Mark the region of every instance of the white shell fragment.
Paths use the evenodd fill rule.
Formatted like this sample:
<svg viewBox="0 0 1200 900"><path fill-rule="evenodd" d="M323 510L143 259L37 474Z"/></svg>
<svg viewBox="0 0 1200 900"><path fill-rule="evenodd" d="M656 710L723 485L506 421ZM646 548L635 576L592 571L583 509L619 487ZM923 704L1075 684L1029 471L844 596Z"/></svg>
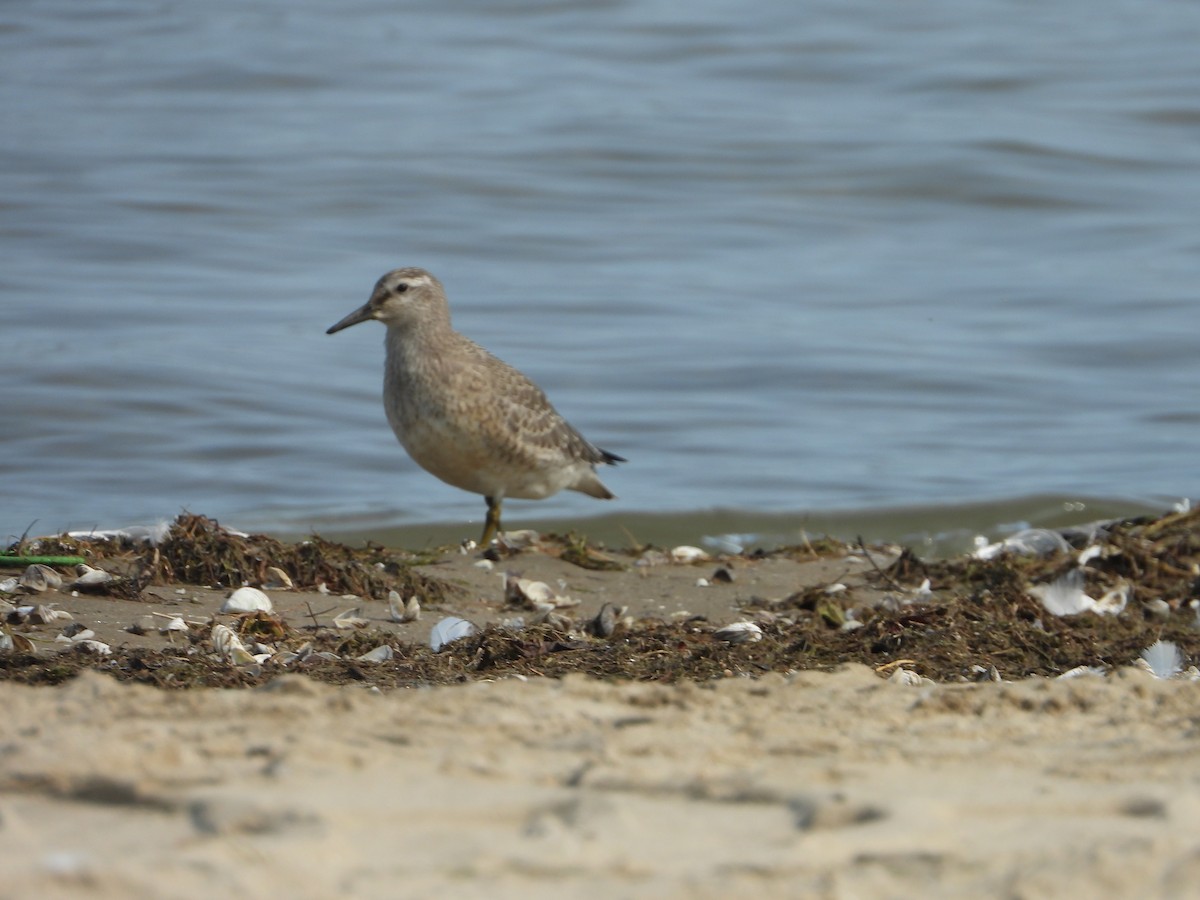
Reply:
<svg viewBox="0 0 1200 900"><path fill-rule="evenodd" d="M189 629L187 622L181 616L169 616L168 621L163 627L159 629L161 634L182 633L187 633Z"/></svg>
<svg viewBox="0 0 1200 900"><path fill-rule="evenodd" d="M254 664L258 661L251 655L238 636L231 628L222 624L216 624L212 630L212 641L215 651L224 661L238 665L249 665Z"/></svg>
<svg viewBox="0 0 1200 900"><path fill-rule="evenodd" d="M43 624L49 624L58 620L72 620L73 616L65 610L55 609L51 603L50 605L39 605L33 609L26 619L27 622L34 625Z"/></svg>
<svg viewBox="0 0 1200 900"><path fill-rule="evenodd" d="M19 580L15 577L9 577L0 582L0 592L5 593L13 593L17 591L19 586Z"/></svg>
<svg viewBox="0 0 1200 900"><path fill-rule="evenodd" d="M1048 529L1032 528L1020 531L997 543L987 544L985 539L977 538L977 548L973 554L977 559L990 560L1006 552L1018 555L1047 557L1060 552L1070 552L1071 546L1059 532Z"/></svg>
<svg viewBox="0 0 1200 900"><path fill-rule="evenodd" d="M84 639L72 642L72 646L75 650L100 656L106 656L111 655L112 650L109 644L93 639Z"/></svg>
<svg viewBox="0 0 1200 900"><path fill-rule="evenodd" d="M539 610L546 607L552 608L562 608L578 606L581 601L562 595L556 594L552 588L545 583L522 578L511 572L505 575L505 599L509 603L530 609Z"/></svg>
<svg viewBox="0 0 1200 900"><path fill-rule="evenodd" d="M511 551L527 549L535 545L540 540L540 535L536 530L528 529L519 529L521 530L505 531L497 535L497 540L501 547Z"/></svg>
<svg viewBox="0 0 1200 900"><path fill-rule="evenodd" d="M1070 616L1089 611L1102 615L1116 615L1123 611L1128 603L1129 591L1128 585L1123 585L1108 592L1098 600L1094 599L1086 594L1083 589L1083 574L1081 569L1074 569L1054 582L1042 585L1033 585L1028 588L1028 593L1041 601L1045 609L1052 614L1059 617Z"/></svg>
<svg viewBox="0 0 1200 900"><path fill-rule="evenodd" d="M230 594L219 609L222 614L241 614L252 613L260 611L269 613L273 611L272 601L264 592L252 587L241 587Z"/></svg>
<svg viewBox="0 0 1200 900"><path fill-rule="evenodd" d="M62 578L54 570L47 566L38 564L28 566L18 580L18 586L29 593L39 593L58 588L62 586Z"/></svg>
<svg viewBox="0 0 1200 900"><path fill-rule="evenodd" d="M445 617L434 625L431 631L430 642L431 649L437 652L448 644L474 634L476 629L474 625L468 621L457 617Z"/></svg>
<svg viewBox="0 0 1200 900"><path fill-rule="evenodd" d="M379 646L368 652L355 658L359 661L373 663L380 663L392 660L395 655L393 648L389 645L384 644Z"/></svg>
<svg viewBox="0 0 1200 900"><path fill-rule="evenodd" d="M933 680L920 675L917 673L900 667L895 669L893 673L888 679L889 682L905 686L915 686L930 685L934 684Z"/></svg>
<svg viewBox="0 0 1200 900"><path fill-rule="evenodd" d="M368 620L362 616L362 612L361 608L354 608L340 613L333 618L333 624L336 629L341 630L364 627L369 624Z"/></svg>
<svg viewBox="0 0 1200 900"><path fill-rule="evenodd" d="M763 637L763 633L759 625L755 623L742 621L729 624L714 632L712 637L732 644L736 644L761 641Z"/></svg>
<svg viewBox="0 0 1200 900"><path fill-rule="evenodd" d="M1161 679L1167 679L1177 676L1183 669L1183 659L1178 647L1175 643L1166 641L1160 639L1142 651L1137 662L1141 663L1154 676Z"/></svg>
<svg viewBox="0 0 1200 900"><path fill-rule="evenodd" d="M1081 665L1065 671L1057 676L1056 680L1067 680L1085 676L1104 677L1106 673L1103 668L1083 665Z"/></svg>
<svg viewBox="0 0 1200 900"><path fill-rule="evenodd" d="M391 621L397 623L406 623L419 620L421 609L419 601L415 594L405 603L398 592L389 590L388 604Z"/></svg>
<svg viewBox="0 0 1200 900"><path fill-rule="evenodd" d="M674 548L670 551L670 556L673 562L686 564L710 559L710 555L698 547L687 545L682 545Z"/></svg>
<svg viewBox="0 0 1200 900"><path fill-rule="evenodd" d="M79 563L76 567L77 578L70 585L70 590L87 591L100 589L114 580L114 576L104 570Z"/></svg>
<svg viewBox="0 0 1200 900"><path fill-rule="evenodd" d="M271 589L283 589L290 590L294 588L294 584L286 572L277 567L268 567L267 571L268 579L263 586Z"/></svg>

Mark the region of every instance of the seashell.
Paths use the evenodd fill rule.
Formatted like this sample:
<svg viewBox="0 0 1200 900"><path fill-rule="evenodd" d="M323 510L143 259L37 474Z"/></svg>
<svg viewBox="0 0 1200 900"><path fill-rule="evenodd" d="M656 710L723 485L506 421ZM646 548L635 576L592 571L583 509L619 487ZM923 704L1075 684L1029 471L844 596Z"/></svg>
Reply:
<svg viewBox="0 0 1200 900"><path fill-rule="evenodd" d="M584 629L587 633L604 638L611 637L615 631L619 620L626 612L627 607L618 607L611 603L605 603L601 607L596 616L584 625Z"/></svg>
<svg viewBox="0 0 1200 900"><path fill-rule="evenodd" d="M902 668L896 668L893 673L887 680L891 683L907 686L914 686L930 685L935 684L931 679L924 677L913 671Z"/></svg>
<svg viewBox="0 0 1200 900"><path fill-rule="evenodd" d="M226 614L232 614L251 613L260 611L269 613L273 611L273 606L269 597L262 591L252 587L241 587L230 594L220 608L220 612Z"/></svg>
<svg viewBox="0 0 1200 900"><path fill-rule="evenodd" d="M272 589L283 589L290 590L294 588L294 584L288 574L278 567L268 567L266 571L269 577L263 586Z"/></svg>
<svg viewBox="0 0 1200 900"><path fill-rule="evenodd" d="M398 592L391 590L389 594L389 613L392 621L398 623L405 623L419 620L421 608L418 599L414 594L405 604Z"/></svg>
<svg viewBox="0 0 1200 900"><path fill-rule="evenodd" d="M362 608L354 608L340 613L332 619L335 629L344 630L363 627L369 624L367 619L361 616Z"/></svg>
<svg viewBox="0 0 1200 900"><path fill-rule="evenodd" d="M720 567L714 571L709 580L714 583L731 583L736 579L731 570L725 567Z"/></svg>
<svg viewBox="0 0 1200 900"><path fill-rule="evenodd" d="M34 643L25 635L18 633L10 633L0 630L0 650L10 650L18 652L31 653L36 653L36 649Z"/></svg>
<svg viewBox="0 0 1200 900"><path fill-rule="evenodd" d="M1083 575L1080 569L1074 569L1052 583L1041 585L1033 585L1028 588L1028 593L1041 601L1045 609L1053 615L1061 617L1075 615L1095 607L1096 601L1083 591Z"/></svg>
<svg viewBox="0 0 1200 900"><path fill-rule="evenodd" d="M457 617L445 617L434 625L431 631L430 642L431 649L437 652L450 643L472 635L476 633L476 627L468 621Z"/></svg>
<svg viewBox="0 0 1200 900"><path fill-rule="evenodd" d="M710 585L709 581L705 578L702 577L697 579L695 586L700 588L709 587Z"/></svg>
<svg viewBox="0 0 1200 900"><path fill-rule="evenodd" d="M1123 584L1104 594L1094 605L1093 611L1102 615L1117 615L1124 611L1128 603L1130 588L1129 584Z"/></svg>
<svg viewBox="0 0 1200 900"><path fill-rule="evenodd" d="M323 595L328 595L332 593L325 582L321 582L316 588L317 592Z"/></svg>
<svg viewBox="0 0 1200 900"><path fill-rule="evenodd" d="M569 597L557 595L551 587L545 583L521 578L514 573L507 573L505 577L505 598L507 602L535 610L547 604L555 608L565 608L579 605L579 601Z"/></svg>
<svg viewBox="0 0 1200 900"><path fill-rule="evenodd" d="M972 555L977 559L990 560L1004 553L1026 556L1048 557L1058 553L1069 553L1072 547L1060 533L1049 529L1032 528L1020 531L997 543L987 544L986 539L976 538L976 549Z"/></svg>
<svg viewBox="0 0 1200 900"><path fill-rule="evenodd" d="M0 582L0 592L5 593L15 593L19 587L19 580L15 577L9 577Z"/></svg>
<svg viewBox="0 0 1200 900"><path fill-rule="evenodd" d="M224 661L238 665L254 664L258 661L251 655L235 632L227 626L220 624L213 626L211 636L213 645L216 652Z"/></svg>
<svg viewBox="0 0 1200 900"><path fill-rule="evenodd" d="M379 646L368 652L355 658L359 661L373 663L380 663L392 660L395 655L393 648L387 644Z"/></svg>
<svg viewBox="0 0 1200 900"><path fill-rule="evenodd" d="M180 633L185 633L189 631L189 626L183 618L178 616L170 617L166 625L159 629L161 634Z"/></svg>
<svg viewBox="0 0 1200 900"><path fill-rule="evenodd" d="M670 551L670 557L673 562L686 564L710 559L709 554L697 547L686 545L682 545L674 548Z"/></svg>
<svg viewBox="0 0 1200 900"><path fill-rule="evenodd" d="M756 623L741 621L725 626L713 633L714 638L733 644L762 641L763 634L761 628Z"/></svg>
<svg viewBox="0 0 1200 900"><path fill-rule="evenodd" d="M491 560L483 559L473 563L473 567L486 571L490 571L494 568L494 564Z"/></svg>
<svg viewBox="0 0 1200 900"><path fill-rule="evenodd" d="M1139 658L1136 662L1141 664L1156 677L1162 679L1169 679L1180 673L1183 669L1183 659L1178 647L1175 643L1159 639L1140 653Z"/></svg>
<svg viewBox="0 0 1200 900"><path fill-rule="evenodd" d="M106 656L111 655L112 651L110 645L101 641L90 639L85 639L72 642L72 646L76 651L102 656Z"/></svg>
<svg viewBox="0 0 1200 900"><path fill-rule="evenodd" d="M1155 598L1144 603L1144 610L1149 617L1160 620L1166 620L1170 617L1172 610L1169 604L1161 598Z"/></svg>
<svg viewBox="0 0 1200 900"><path fill-rule="evenodd" d="M49 624L57 620L72 620L73 616L68 612L64 610L55 609L50 605L38 605L28 616L27 621L31 624Z"/></svg>
<svg viewBox="0 0 1200 900"><path fill-rule="evenodd" d="M527 529L501 532L497 537L499 543L502 548L512 551L527 549L535 545L541 539L537 530Z"/></svg>
<svg viewBox="0 0 1200 900"><path fill-rule="evenodd" d="M653 549L648 549L641 554L634 564L637 567L649 567L666 564L670 562L670 557L665 553L659 550Z"/></svg>
<svg viewBox="0 0 1200 900"><path fill-rule="evenodd" d="M1083 676L1095 676L1104 677L1106 673L1104 669L1100 667L1094 667L1081 665L1065 671L1056 677L1056 680L1067 680Z"/></svg>
<svg viewBox="0 0 1200 900"><path fill-rule="evenodd" d="M61 587L62 579L54 570L47 566L35 564L28 567L18 580L19 587L30 593L40 593L44 591Z"/></svg>
<svg viewBox="0 0 1200 900"><path fill-rule="evenodd" d="M114 576L104 570L92 567L85 564L81 564L76 567L77 577L70 586L71 590L89 591L98 589L114 580Z"/></svg>
<svg viewBox="0 0 1200 900"><path fill-rule="evenodd" d="M530 625L540 625L544 624L562 631L568 631L572 629L573 623L569 617L557 612L553 606L545 605L538 608L530 621Z"/></svg>

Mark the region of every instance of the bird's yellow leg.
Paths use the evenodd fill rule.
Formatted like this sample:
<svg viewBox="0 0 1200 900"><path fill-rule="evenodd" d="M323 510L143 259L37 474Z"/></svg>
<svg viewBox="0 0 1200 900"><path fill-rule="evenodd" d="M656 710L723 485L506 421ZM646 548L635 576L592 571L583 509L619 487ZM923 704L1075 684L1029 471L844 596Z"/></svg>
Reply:
<svg viewBox="0 0 1200 900"><path fill-rule="evenodd" d="M485 548L489 547L492 539L496 537L501 530L500 513L502 500L489 496L485 497L487 505L487 514L483 533L479 544Z"/></svg>

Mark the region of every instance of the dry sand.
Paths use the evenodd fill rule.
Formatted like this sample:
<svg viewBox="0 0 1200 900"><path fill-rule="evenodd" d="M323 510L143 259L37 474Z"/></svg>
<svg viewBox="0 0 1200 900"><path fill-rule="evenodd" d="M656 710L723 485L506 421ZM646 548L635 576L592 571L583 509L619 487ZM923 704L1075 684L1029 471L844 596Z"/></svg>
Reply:
<svg viewBox="0 0 1200 900"><path fill-rule="evenodd" d="M1194 897L1200 885L1200 685L1127 668L1102 677L975 684L896 685L860 664L831 673L804 672L671 685L516 677L453 686L379 691L368 683L332 686L289 673L251 689L160 690L89 671L56 688L0 682L0 897L196 897L218 892L239 897L863 897ZM734 621L748 596L772 596L838 579L869 601L866 561L739 560L734 583L695 587L714 566L593 572L532 552L505 564L556 585L561 578L586 615L607 600L630 602L636 616L699 612L715 624ZM54 600L114 645L163 647L166 637L127 635L120 627L151 611L210 617L224 592L176 585L150 587L141 602L60 595ZM455 613L482 623L506 614L498 574L477 568L473 557L449 555L424 569L463 588L455 601L412 624L387 623L380 603L367 606L374 626L420 641L440 614ZM308 592L271 593L290 622L317 608L324 620L355 603Z"/></svg>
<svg viewBox="0 0 1200 900"><path fill-rule="evenodd" d="M57 689L1 684L0 835L4 897L196 897L217 892L240 897L552 897L1193 897L1200 882L1200 808L1196 686L1127 670L1107 679L910 687L885 682L864 666L835 673L736 679L705 685L604 684L577 676L379 693L284 675L263 689L166 692L89 672Z"/></svg>

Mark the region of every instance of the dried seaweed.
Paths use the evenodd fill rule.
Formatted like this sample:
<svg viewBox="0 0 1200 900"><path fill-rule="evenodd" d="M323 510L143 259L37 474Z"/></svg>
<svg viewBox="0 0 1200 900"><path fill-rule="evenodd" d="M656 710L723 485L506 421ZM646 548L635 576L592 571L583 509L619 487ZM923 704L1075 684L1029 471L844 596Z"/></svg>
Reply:
<svg viewBox="0 0 1200 900"><path fill-rule="evenodd" d="M215 521L204 516L184 514L173 525L166 540L157 548L145 552L144 562L155 569L160 581L229 587L267 582L269 568L274 567L286 573L296 586L313 587L324 583L332 593L350 593L381 599L394 589L406 597L415 594L431 602L442 602L448 587L413 570L411 564L380 547L352 548L316 536L292 546L263 535L242 536L226 530Z"/></svg>

